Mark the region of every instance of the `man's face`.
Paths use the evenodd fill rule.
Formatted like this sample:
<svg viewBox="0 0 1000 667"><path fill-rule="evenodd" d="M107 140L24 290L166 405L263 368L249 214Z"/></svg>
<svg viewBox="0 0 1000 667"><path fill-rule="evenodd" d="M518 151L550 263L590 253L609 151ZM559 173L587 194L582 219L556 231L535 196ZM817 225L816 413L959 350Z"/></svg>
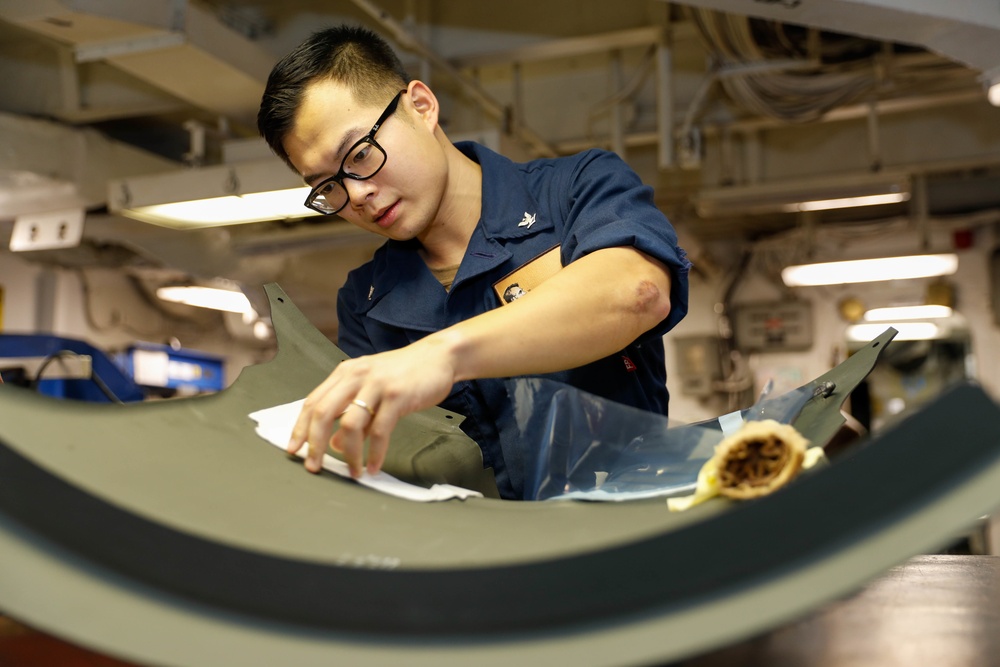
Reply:
<svg viewBox="0 0 1000 667"><path fill-rule="evenodd" d="M349 196L348 204L337 214L355 225L386 237L401 240L419 237L434 218L442 198L445 176L444 155L433 134L436 117L430 122L415 106L408 91L401 96L397 110L385 120L374 137L386 154L385 165L372 177L365 180L344 179L343 184ZM369 132L384 109L384 105L374 106L360 104L348 88L340 83L326 80L313 83L307 88L292 128L284 138L283 145L292 163L310 186L336 175L348 150Z"/></svg>

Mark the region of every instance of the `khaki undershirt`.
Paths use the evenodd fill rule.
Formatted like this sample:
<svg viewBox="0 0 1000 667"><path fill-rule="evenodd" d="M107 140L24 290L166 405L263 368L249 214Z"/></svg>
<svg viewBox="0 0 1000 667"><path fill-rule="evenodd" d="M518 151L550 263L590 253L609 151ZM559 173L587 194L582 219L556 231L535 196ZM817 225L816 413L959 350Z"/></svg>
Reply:
<svg viewBox="0 0 1000 667"><path fill-rule="evenodd" d="M441 269L430 269L433 276L442 284L446 291L450 291L450 289L460 266L456 265L457 266L448 267Z"/></svg>

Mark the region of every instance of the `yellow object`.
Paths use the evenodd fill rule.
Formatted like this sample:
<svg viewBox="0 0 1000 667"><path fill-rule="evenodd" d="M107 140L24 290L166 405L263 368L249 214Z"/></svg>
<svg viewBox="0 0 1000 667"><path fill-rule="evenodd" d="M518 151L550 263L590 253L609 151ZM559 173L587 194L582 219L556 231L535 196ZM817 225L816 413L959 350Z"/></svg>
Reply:
<svg viewBox="0 0 1000 667"><path fill-rule="evenodd" d="M843 298L838 304L838 310L841 318L850 323L856 323L861 321L865 313L866 308L863 302L856 297L852 297Z"/></svg>
<svg viewBox="0 0 1000 667"><path fill-rule="evenodd" d="M706 462L699 472L695 491L692 495L672 498L667 499L668 506L671 511L682 511L718 495L719 487L716 460L714 456Z"/></svg>
<svg viewBox="0 0 1000 667"><path fill-rule="evenodd" d="M695 491L692 495L667 499L670 511L682 511L718 495L741 500L766 495L786 484L797 475L800 470L810 468L825 456L821 447L807 448L808 443L794 427L771 420L748 422L735 433L727 437L716 446L715 454L703 466L698 475Z"/></svg>
<svg viewBox="0 0 1000 667"><path fill-rule="evenodd" d="M3 315L4 297L4 293L3 288L4 287L0 286L0 331L4 330L3 329Z"/></svg>

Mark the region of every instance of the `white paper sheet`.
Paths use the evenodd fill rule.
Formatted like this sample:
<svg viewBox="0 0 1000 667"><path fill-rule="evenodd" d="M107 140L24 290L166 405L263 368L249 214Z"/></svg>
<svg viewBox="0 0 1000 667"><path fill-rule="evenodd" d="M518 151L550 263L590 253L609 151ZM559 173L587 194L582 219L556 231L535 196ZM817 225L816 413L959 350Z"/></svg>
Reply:
<svg viewBox="0 0 1000 667"><path fill-rule="evenodd" d="M365 470L356 481L361 484L387 494L419 502L439 501L454 498L483 497L480 492L446 484L436 484L429 488L425 488L404 482L384 472L371 475ZM248 416L257 423L256 432L263 438L285 452L293 428L304 400L294 402L263 409L252 413ZM350 478L348 465L329 454L325 454L322 463L324 469L344 477ZM309 445L304 445L296 455L304 459Z"/></svg>

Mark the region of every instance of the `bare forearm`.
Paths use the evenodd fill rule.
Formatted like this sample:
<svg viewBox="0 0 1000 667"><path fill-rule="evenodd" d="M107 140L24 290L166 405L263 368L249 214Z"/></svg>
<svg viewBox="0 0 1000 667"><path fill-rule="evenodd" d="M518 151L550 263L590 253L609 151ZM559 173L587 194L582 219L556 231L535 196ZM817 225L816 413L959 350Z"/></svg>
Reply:
<svg viewBox="0 0 1000 667"><path fill-rule="evenodd" d="M472 378L499 377L551 372L580 366L618 351L663 320L669 314L670 274L660 263L631 248L612 248L593 253L571 264L541 285L511 304L494 310L428 337L422 342L437 353L446 352L452 359L457 381Z"/></svg>
<svg viewBox="0 0 1000 667"><path fill-rule="evenodd" d="M318 472L327 444L342 452L355 477L361 474L364 440L369 439L368 471L374 473L381 467L394 425L405 415L442 402L455 382L467 379L544 373L581 366L621 349L669 315L670 274L664 266L633 249L613 248L595 252L571 264L515 302L430 335L410 346L342 362L321 385L308 396L293 430L287 451L297 452L308 442L307 469Z"/></svg>

